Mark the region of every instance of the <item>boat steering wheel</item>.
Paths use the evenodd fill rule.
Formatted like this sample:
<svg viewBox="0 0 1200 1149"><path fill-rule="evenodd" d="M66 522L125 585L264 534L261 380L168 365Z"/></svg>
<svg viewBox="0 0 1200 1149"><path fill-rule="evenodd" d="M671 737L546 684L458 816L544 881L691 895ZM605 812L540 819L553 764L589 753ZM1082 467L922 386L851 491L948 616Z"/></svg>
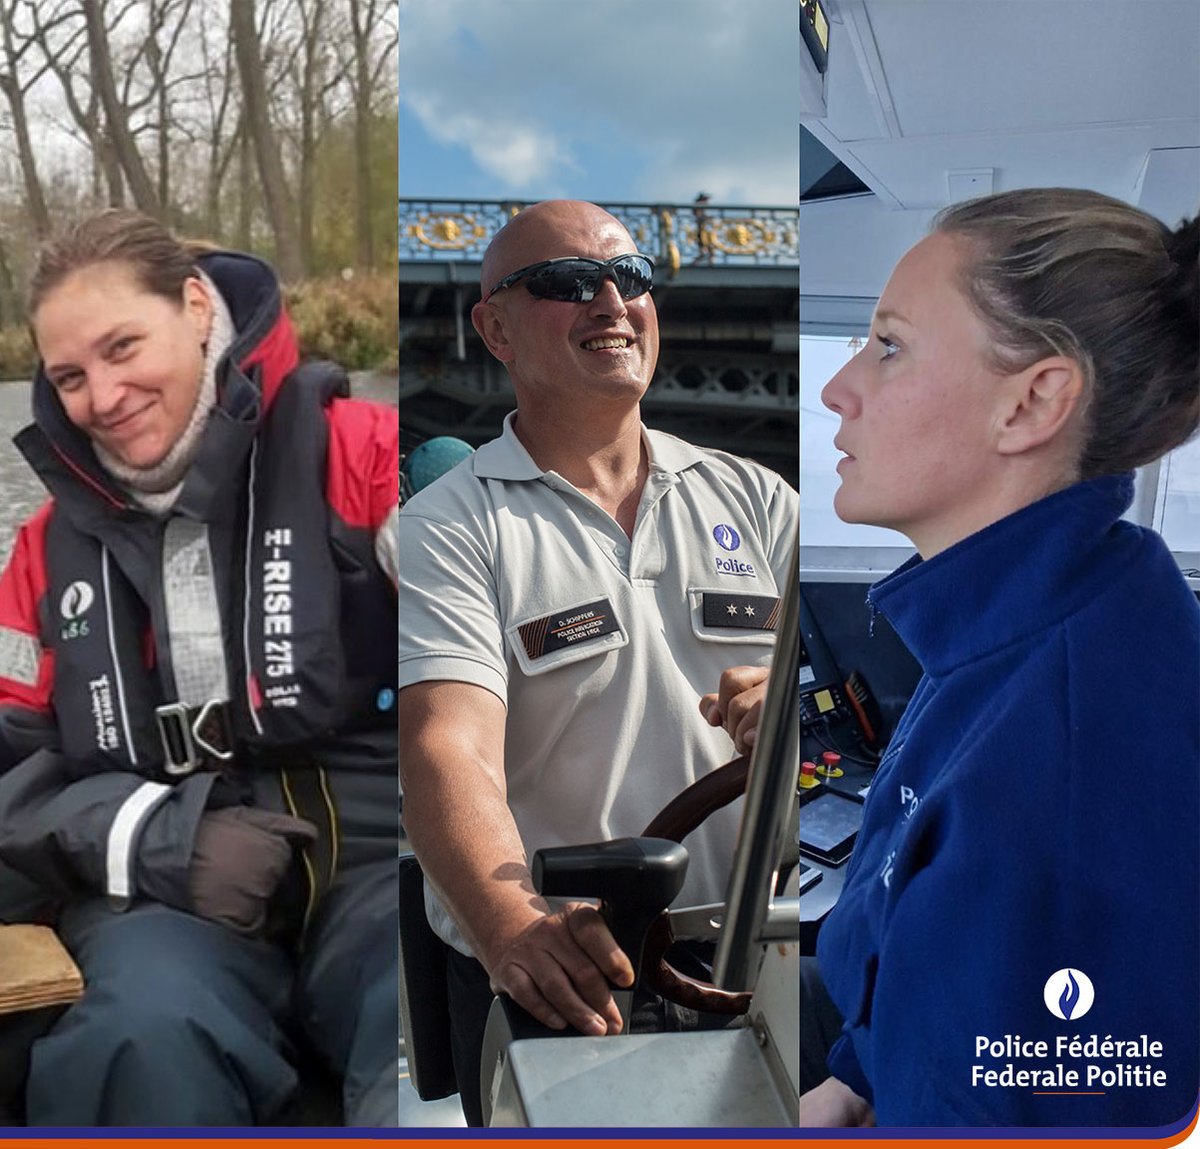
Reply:
<svg viewBox="0 0 1200 1149"><path fill-rule="evenodd" d="M730 1015L746 1014L752 995L748 992L730 992L680 973L666 960L666 953L675 939L668 911L664 910L650 927L644 944L642 967L645 984L666 999L697 1010ZM750 765L749 756L743 755L699 778L664 806L645 828L642 836L662 838L679 843L716 811L726 806L744 793Z"/></svg>

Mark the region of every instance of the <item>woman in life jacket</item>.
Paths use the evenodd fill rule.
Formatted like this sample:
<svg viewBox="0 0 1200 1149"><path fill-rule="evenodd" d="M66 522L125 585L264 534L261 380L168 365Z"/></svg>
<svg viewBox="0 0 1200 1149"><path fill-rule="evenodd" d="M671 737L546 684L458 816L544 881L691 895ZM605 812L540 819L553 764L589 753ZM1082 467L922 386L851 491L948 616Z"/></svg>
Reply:
<svg viewBox="0 0 1200 1149"><path fill-rule="evenodd" d="M1136 208L1091 191L1031 188L948 207L895 269L878 302L869 343L825 386L821 399L840 416L837 512L843 520L895 528L910 537L919 554L869 590L870 606L886 616L925 670L874 778L842 895L820 930L815 967L803 971L801 1125L1168 1126L1194 1107L1200 1075L1198 904L1200 609L1161 537L1122 518L1134 497L1134 468L1154 462L1194 434L1200 411L1200 261L1196 218L1173 230Z"/></svg>
<svg viewBox="0 0 1200 1149"><path fill-rule="evenodd" d="M296 1049L305 1047L341 1078L348 1124L396 1123L398 796L394 680L395 568L398 427L396 409L349 399L346 375L331 364L302 364L274 272L254 256L185 244L138 212L111 210L86 219L42 249L31 283L28 314L40 361L33 389L34 422L16 440L52 497L20 530L0 588L0 914L51 921L83 972L86 992L32 1048L25 1104L30 1125L248 1125L279 1120L297 1095Z"/></svg>

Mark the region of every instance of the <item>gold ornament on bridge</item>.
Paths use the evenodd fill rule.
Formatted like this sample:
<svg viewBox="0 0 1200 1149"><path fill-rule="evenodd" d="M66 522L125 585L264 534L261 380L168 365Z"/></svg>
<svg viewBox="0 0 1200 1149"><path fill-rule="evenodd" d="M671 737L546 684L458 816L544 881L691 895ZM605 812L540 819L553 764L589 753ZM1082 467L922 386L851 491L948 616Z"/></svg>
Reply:
<svg viewBox="0 0 1200 1149"><path fill-rule="evenodd" d="M488 236L488 229L476 221L475 217L467 214L452 213L441 215L424 215L408 226L407 233L422 245L439 250L463 250L477 245Z"/></svg>
<svg viewBox="0 0 1200 1149"><path fill-rule="evenodd" d="M751 218L724 218L711 224L706 228L708 240L715 248L728 254L738 255L765 254L778 248L780 237L768 221Z"/></svg>

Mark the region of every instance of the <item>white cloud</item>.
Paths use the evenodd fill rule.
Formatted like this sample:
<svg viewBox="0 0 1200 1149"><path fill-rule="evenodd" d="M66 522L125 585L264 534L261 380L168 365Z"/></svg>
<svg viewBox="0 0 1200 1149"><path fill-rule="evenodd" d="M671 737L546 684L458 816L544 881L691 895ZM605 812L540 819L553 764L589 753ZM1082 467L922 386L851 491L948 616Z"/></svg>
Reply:
<svg viewBox="0 0 1200 1149"><path fill-rule="evenodd" d="M560 168L573 166L570 156L554 137L534 123L521 124L508 119L501 127L474 112L445 106L445 93L428 94L414 93L408 103L429 134L441 142L466 147L479 167L499 181L507 191L523 192L549 181Z"/></svg>
<svg viewBox="0 0 1200 1149"><path fill-rule="evenodd" d="M798 159L798 10L794 0L606 0L602 3L557 0L401 0L401 98L435 138L467 148L478 165L498 181L497 195L581 188L589 165L628 165L631 198L686 201L702 189L718 202L795 203Z"/></svg>

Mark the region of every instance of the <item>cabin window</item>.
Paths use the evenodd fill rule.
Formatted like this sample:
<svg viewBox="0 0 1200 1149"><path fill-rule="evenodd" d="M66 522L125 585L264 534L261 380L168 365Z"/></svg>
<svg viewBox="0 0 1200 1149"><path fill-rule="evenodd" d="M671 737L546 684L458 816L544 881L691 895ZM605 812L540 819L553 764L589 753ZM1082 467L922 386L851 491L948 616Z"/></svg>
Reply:
<svg viewBox="0 0 1200 1149"><path fill-rule="evenodd" d="M1165 457L1158 468L1155 496L1153 525L1162 535L1185 569L1193 570L1200 565L1200 439L1194 439Z"/></svg>
<svg viewBox="0 0 1200 1149"><path fill-rule="evenodd" d="M833 509L833 498L840 481L835 470L839 455L832 445L839 426L839 418L820 403L821 389L869 337L867 313L862 307L864 322L830 334L837 324L825 322L814 325L825 330L820 334L800 334L801 448L800 470L802 567L809 577L843 579L876 578L900 565L913 551L907 539L896 531L842 522ZM1159 531L1196 587L1200 590L1200 441L1199 437L1166 456L1158 467L1143 468L1139 475L1139 487L1146 487L1127 516Z"/></svg>

